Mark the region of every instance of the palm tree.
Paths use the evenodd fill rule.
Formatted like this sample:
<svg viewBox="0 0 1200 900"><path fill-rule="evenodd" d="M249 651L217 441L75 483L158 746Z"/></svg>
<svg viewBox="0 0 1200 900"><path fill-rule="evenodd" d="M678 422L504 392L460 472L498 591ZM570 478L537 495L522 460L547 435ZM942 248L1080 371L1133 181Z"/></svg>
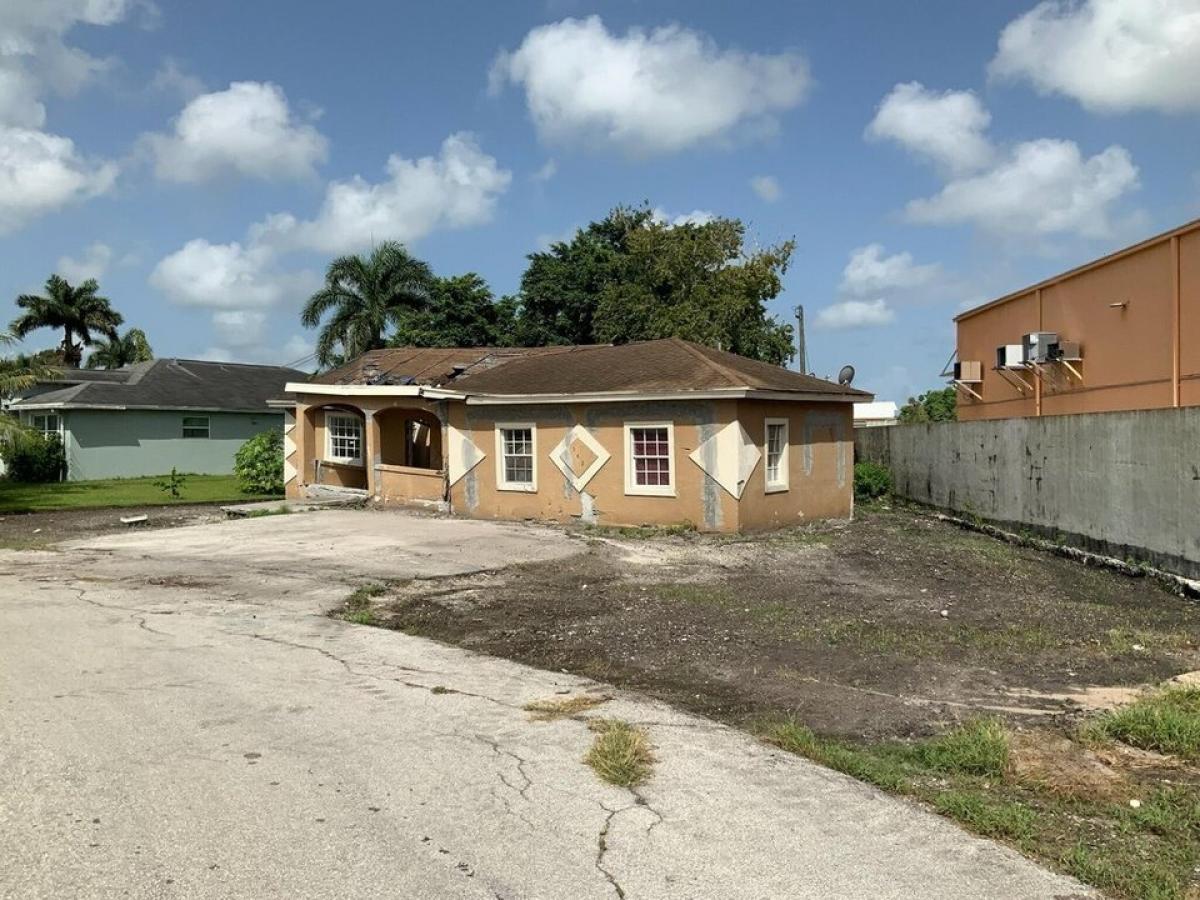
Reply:
<svg viewBox="0 0 1200 900"><path fill-rule="evenodd" d="M54 370L43 361L45 354L39 354L32 356L0 357L0 398L9 398L41 381L48 380L55 377ZM0 440L7 440L16 432L20 432L22 428L16 417L5 413L0 415ZM9 346L16 343L16 339L8 333L0 332L0 346Z"/></svg>
<svg viewBox="0 0 1200 900"><path fill-rule="evenodd" d="M398 242L383 242L367 258L357 255L342 256L329 264L324 287L311 296L302 313L302 323L309 328L318 327L327 313L333 314L319 332L316 348L317 361L323 368L335 364L339 358L351 358L369 350L385 347L385 331L408 313L426 307L433 278L432 271L426 263L414 257Z"/></svg>
<svg viewBox="0 0 1200 900"><path fill-rule="evenodd" d="M154 359L153 351L144 332L140 329L134 328L126 331L124 335L98 342L95 349L88 357L85 365L86 369L115 369L141 362L147 362Z"/></svg>
<svg viewBox="0 0 1200 900"><path fill-rule="evenodd" d="M22 295L17 298L17 305L26 311L11 322L10 328L14 336L22 338L32 331L42 328L63 329L61 348L65 365L78 369L82 360L83 348L94 343L93 332L115 340L118 328L124 318L112 308L109 300L98 295L98 282L90 278L75 288L58 275L52 275L45 284L46 296Z"/></svg>

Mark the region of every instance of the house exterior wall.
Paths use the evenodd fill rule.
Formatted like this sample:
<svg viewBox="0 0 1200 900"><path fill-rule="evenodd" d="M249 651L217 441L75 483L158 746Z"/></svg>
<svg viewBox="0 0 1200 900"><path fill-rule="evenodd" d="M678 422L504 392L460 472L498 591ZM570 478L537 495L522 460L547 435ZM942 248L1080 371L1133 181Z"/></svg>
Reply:
<svg viewBox="0 0 1200 900"><path fill-rule="evenodd" d="M970 386L982 396L982 401L959 389L958 419L970 420L1198 405L1200 401L1200 223L1196 223L1048 281L1039 286L960 316L957 321L957 359L983 363L983 384ZM1028 373L1019 373L1031 387L1021 391L995 370L997 345L1020 343L1022 335L1035 331L1057 332L1061 339L1081 343L1083 360L1075 365L1082 382L1060 365L1046 366L1040 381Z"/></svg>
<svg viewBox="0 0 1200 900"><path fill-rule="evenodd" d="M848 404L801 404L778 401L741 400L738 404L738 418L761 452L762 458L747 480L739 506L741 530L763 530L798 524L815 519L850 518L853 512L853 468L854 434L852 405ZM769 418L788 422L787 470L788 490L768 490L766 479L766 422Z"/></svg>
<svg viewBox="0 0 1200 900"><path fill-rule="evenodd" d="M198 412L163 410L67 410L62 413L64 445L67 458L69 481L165 474L174 468L180 472L203 474L227 474L233 472L235 452L250 438L261 432L281 428L282 414L265 411L261 413ZM182 421L185 416L207 416L209 420L209 438L183 438Z"/></svg>

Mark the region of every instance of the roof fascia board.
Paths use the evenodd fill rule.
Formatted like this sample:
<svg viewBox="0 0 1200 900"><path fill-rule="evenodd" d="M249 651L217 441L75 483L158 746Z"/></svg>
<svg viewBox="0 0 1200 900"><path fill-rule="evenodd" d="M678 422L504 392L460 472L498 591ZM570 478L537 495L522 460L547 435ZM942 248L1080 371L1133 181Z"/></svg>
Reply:
<svg viewBox="0 0 1200 900"><path fill-rule="evenodd" d="M69 402L24 404L14 403L5 408L14 411L43 410L47 409L62 410L90 410L113 411L138 410L142 411L224 413L251 414L271 413L271 408L199 407L172 405L136 405L96 404Z"/></svg>
<svg viewBox="0 0 1200 900"><path fill-rule="evenodd" d="M862 402L868 397L873 398L872 394L853 394L775 391L739 388L713 390L654 393L637 392L501 395L471 395L466 398L467 405L557 404L566 403L619 402L740 399L767 399L806 402Z"/></svg>

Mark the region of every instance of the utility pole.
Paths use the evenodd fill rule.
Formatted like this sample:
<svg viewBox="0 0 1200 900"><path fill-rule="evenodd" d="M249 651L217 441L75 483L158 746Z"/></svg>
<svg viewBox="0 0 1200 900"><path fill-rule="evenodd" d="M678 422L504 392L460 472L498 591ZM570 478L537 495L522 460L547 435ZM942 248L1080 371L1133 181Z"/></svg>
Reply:
<svg viewBox="0 0 1200 900"><path fill-rule="evenodd" d="M804 306L798 305L795 309L795 313L797 321L797 360L798 370L803 374L808 374L808 370L806 354L806 348L804 314Z"/></svg>

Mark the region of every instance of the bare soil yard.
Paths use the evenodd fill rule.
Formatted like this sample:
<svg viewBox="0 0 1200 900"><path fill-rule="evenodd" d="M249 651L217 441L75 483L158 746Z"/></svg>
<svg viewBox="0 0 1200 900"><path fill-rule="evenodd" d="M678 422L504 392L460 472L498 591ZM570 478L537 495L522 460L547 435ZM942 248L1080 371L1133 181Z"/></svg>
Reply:
<svg viewBox="0 0 1200 900"><path fill-rule="evenodd" d="M0 548L15 549L40 549L61 541L86 538L138 528L163 528L222 521L228 518L217 503L162 505L88 509L67 509L51 511L22 513L9 513L0 515ZM123 517L135 517L145 514L148 521L139 525L126 525L119 520Z"/></svg>
<svg viewBox="0 0 1200 900"><path fill-rule="evenodd" d="M820 526L749 538L587 530L584 552L571 559L467 577L380 585L355 601L353 617L547 668L565 670L637 690L750 730L784 747L927 803L979 832L1001 839L1120 896L1195 897L1200 883L1200 771L1193 760L1115 741L1101 711L1130 702L1171 677L1200 668L1200 604L1174 596L1150 579L1125 576L959 529L917 511L884 507L863 509L854 524Z"/></svg>

